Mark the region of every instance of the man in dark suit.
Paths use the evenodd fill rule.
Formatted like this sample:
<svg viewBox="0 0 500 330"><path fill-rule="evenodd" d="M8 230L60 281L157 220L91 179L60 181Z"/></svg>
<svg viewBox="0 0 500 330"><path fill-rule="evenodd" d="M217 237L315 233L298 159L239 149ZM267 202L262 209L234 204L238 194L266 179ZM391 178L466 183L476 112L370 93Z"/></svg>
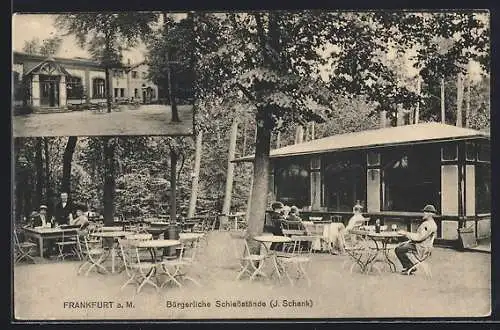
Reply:
<svg viewBox="0 0 500 330"><path fill-rule="evenodd" d="M47 215L47 206L45 205L40 205L40 209L38 214L33 217L32 222L32 226L35 227L41 227L39 226L47 227L50 223L49 219Z"/></svg>
<svg viewBox="0 0 500 330"><path fill-rule="evenodd" d="M72 213L73 211L73 207L71 202L68 198L68 193L64 192L60 194L61 200L56 206L55 209L55 221L58 225L67 224L71 223L73 221L73 217Z"/></svg>

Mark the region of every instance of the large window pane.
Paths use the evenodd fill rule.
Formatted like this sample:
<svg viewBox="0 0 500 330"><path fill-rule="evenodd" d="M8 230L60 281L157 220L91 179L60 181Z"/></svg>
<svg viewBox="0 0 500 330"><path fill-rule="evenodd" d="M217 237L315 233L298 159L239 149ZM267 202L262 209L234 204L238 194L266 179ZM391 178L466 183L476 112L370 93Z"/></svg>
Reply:
<svg viewBox="0 0 500 330"><path fill-rule="evenodd" d="M451 161L459 159L457 158L458 156L457 145L453 143L454 144L447 144L442 147L442 160L447 161Z"/></svg>
<svg viewBox="0 0 500 330"><path fill-rule="evenodd" d="M491 169L490 164L484 163L480 163L476 165L476 171L475 169L476 176L475 181L476 185L475 189L476 193L476 213L491 213Z"/></svg>
<svg viewBox="0 0 500 330"><path fill-rule="evenodd" d="M84 97L82 79L79 77L69 77L69 75L66 79L66 88L67 98L70 99L81 99Z"/></svg>
<svg viewBox="0 0 500 330"><path fill-rule="evenodd" d="M275 183L277 188L276 195L277 199L287 205L295 205L300 208L310 205L310 180L309 161L304 159L293 159L281 160L277 162L275 170Z"/></svg>
<svg viewBox="0 0 500 330"><path fill-rule="evenodd" d="M358 201L365 204L366 198L366 172L364 164L365 160L361 153L341 153L325 157L323 173L324 173L325 196L324 197L325 206L332 211L344 211L351 212L353 205Z"/></svg>
<svg viewBox="0 0 500 330"><path fill-rule="evenodd" d="M439 194L440 190L440 149L433 146L416 146L405 149L401 148L390 151L386 151L383 155L383 171L385 187L383 209L387 211L403 211L416 212L420 210L427 204L431 204L439 208L441 199Z"/></svg>
<svg viewBox="0 0 500 330"><path fill-rule="evenodd" d="M481 161L485 161L489 162L491 157L490 156L490 145L485 143L482 143L478 144L478 160Z"/></svg>

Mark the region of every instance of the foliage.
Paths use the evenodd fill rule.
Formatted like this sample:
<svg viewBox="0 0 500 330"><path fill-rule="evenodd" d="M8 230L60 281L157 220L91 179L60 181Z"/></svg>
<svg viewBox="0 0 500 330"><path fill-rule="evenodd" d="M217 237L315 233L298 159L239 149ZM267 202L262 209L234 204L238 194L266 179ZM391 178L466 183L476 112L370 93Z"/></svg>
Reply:
<svg viewBox="0 0 500 330"><path fill-rule="evenodd" d="M23 51L29 54L33 54L47 56L55 56L59 51L62 45L62 38L56 36L53 37L44 39L40 42L39 38L34 38L25 42L23 46Z"/></svg>
<svg viewBox="0 0 500 330"><path fill-rule="evenodd" d="M71 35L75 36L79 46L88 49L92 57L102 63L107 67L117 65L122 62L122 51L133 46L138 42L140 37L151 33L151 23L156 19L156 15L152 13L136 12L122 12L118 13L84 13L66 14L58 15L56 19L56 26L67 35Z"/></svg>

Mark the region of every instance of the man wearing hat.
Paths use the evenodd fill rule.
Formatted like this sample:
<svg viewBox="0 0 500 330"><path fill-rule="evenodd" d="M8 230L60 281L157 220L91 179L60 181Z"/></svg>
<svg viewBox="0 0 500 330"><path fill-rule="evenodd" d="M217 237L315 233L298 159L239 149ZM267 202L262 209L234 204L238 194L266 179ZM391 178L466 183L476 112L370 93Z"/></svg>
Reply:
<svg viewBox="0 0 500 330"><path fill-rule="evenodd" d="M416 263L421 260L432 250L433 242L437 232L437 225L433 218L437 212L433 205L426 205L423 210L424 214L422 219L423 221L419 226L414 234L403 230L397 231L409 239L395 248L395 253L403 267L402 273L407 275L407 271Z"/></svg>
<svg viewBox="0 0 500 330"><path fill-rule="evenodd" d="M47 215L47 206L45 205L40 205L39 213L33 217L33 224L32 222L33 227L37 227L41 226L46 227L50 222Z"/></svg>

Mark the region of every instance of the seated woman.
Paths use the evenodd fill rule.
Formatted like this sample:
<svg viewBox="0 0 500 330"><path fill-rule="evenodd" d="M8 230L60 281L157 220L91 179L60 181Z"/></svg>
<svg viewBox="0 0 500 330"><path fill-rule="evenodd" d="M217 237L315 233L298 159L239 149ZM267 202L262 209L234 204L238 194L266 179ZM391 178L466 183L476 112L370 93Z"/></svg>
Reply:
<svg viewBox="0 0 500 330"><path fill-rule="evenodd" d="M70 220L70 225L79 225L80 227L80 229L84 229L89 225L89 221L87 217L84 214L81 208L78 208L76 211L76 218L74 218L71 222Z"/></svg>
<svg viewBox="0 0 500 330"><path fill-rule="evenodd" d="M359 204L356 204L353 208L353 215L349 220L347 225L345 229L342 233L342 239L345 245L346 238L345 234L349 234L348 239L349 240L351 244L356 244L357 238L355 234L351 234L351 231L355 229L359 229L359 227L365 224L369 219L370 218L365 218L362 214L363 207Z"/></svg>
<svg viewBox="0 0 500 330"><path fill-rule="evenodd" d="M287 216L285 221L283 221L283 226L285 229L298 230L305 230L305 228L299 215L299 210L297 206L292 206L290 209L288 216Z"/></svg>
<svg viewBox="0 0 500 330"><path fill-rule="evenodd" d="M363 217L362 212L363 207L359 204L356 204L353 208L353 216L349 219L348 224L345 231L349 232L354 229L358 228L364 224L370 218L367 218Z"/></svg>

